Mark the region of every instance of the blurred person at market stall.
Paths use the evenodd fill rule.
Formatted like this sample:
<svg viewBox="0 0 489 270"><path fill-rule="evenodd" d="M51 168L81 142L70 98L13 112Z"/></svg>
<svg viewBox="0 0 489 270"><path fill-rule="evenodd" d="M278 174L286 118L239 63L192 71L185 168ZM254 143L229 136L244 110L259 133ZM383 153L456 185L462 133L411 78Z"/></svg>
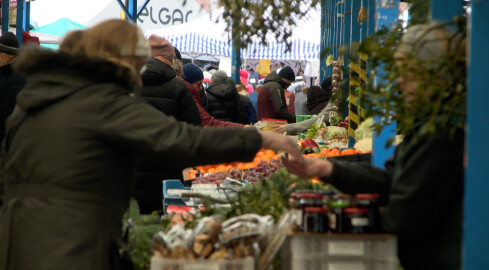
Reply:
<svg viewBox="0 0 489 270"><path fill-rule="evenodd" d="M294 142L284 136L251 128L204 128L177 121L134 96L130 91L142 83L139 74L150 56L150 48L141 30L135 25L123 20L109 20L83 30L71 32L65 36L58 51L35 47L28 48L21 53L14 68L27 76L27 84L18 96L18 103L7 123L7 135L0 160L0 269L8 270L81 269L121 269L120 257L123 213L127 210L131 189L135 156L144 156L170 165L189 166L236 161L251 161L260 148L286 151L299 162L304 161Z"/></svg>
<svg viewBox="0 0 489 270"><path fill-rule="evenodd" d="M287 89L288 88L284 88L284 94L286 102L287 110L289 113L294 114L295 114L295 94Z"/></svg>
<svg viewBox="0 0 489 270"><path fill-rule="evenodd" d="M295 103L294 101L295 109L295 114L298 115L305 115L308 113L307 106L307 94L308 88L306 84L302 82L303 83L299 83L294 87L295 97Z"/></svg>
<svg viewBox="0 0 489 270"><path fill-rule="evenodd" d="M247 124L247 119L244 108L240 102L240 96L234 85L227 84L227 79L228 77L225 71L217 70L211 77L212 82L211 85L206 92L209 105L209 114L215 118L222 121L228 121L236 123Z"/></svg>
<svg viewBox="0 0 489 270"><path fill-rule="evenodd" d="M404 140L395 150L394 157L386 162L384 170L366 163L344 163L332 160L307 159L306 166L297 166L284 160L285 165L293 172L302 177L316 176L346 193L354 194L363 193L379 193L382 206L380 210L383 229L398 236L398 255L403 268L407 270L416 269L461 269L462 210L463 206L464 174L463 158L464 154L464 120L462 115L455 113L449 108L436 118L435 127L429 132L425 129L436 110L434 102L464 102L464 100L449 100L458 94L466 91L466 75L464 59L466 47L463 36L442 25L433 23L428 25L415 25L408 27L394 56L399 74L397 92L393 95L400 95L406 107L418 107L423 104L431 104L419 115L415 115L416 122L403 130Z"/></svg>
<svg viewBox="0 0 489 270"><path fill-rule="evenodd" d="M252 104L255 111L256 113L258 110L257 103L258 97L258 93L260 92L262 85L258 84L257 84L254 92L249 94L249 97L250 101Z"/></svg>
<svg viewBox="0 0 489 270"><path fill-rule="evenodd" d="M311 86L307 92L307 107L309 115L315 115L319 113L324 109L331 97L332 93L332 77L329 77L321 82L321 86Z"/></svg>
<svg viewBox="0 0 489 270"><path fill-rule="evenodd" d="M287 124L277 131L280 132L286 132L287 135L295 135L300 132L306 132L312 125L318 121L318 119L322 117L323 121L325 125L329 125L329 118L330 112L337 110L335 109L337 108L332 100L330 100L326 105L316 116L306 120L296 123L291 123Z"/></svg>
<svg viewBox="0 0 489 270"><path fill-rule="evenodd" d="M202 121L202 126L215 126L238 127L243 127L244 125L239 123L235 123L227 121L221 121L216 119L205 110L202 105L202 97L200 93L200 89L202 89L202 82L204 78L202 70L196 65L191 63L188 63L183 66L184 76L184 82L192 95L195 102L199 111Z"/></svg>
<svg viewBox="0 0 489 270"><path fill-rule="evenodd" d="M256 90L256 86L259 85L259 76L260 76L258 72L255 72L253 68L249 66L247 67L247 71L249 75L248 81L253 88L255 92Z"/></svg>
<svg viewBox="0 0 489 270"><path fill-rule="evenodd" d="M278 119L282 119L287 120L288 123L296 123L296 116L287 110L287 105L285 97L284 90L288 88L295 79L295 74L290 66L283 67L278 74L276 71L271 72L265 79L264 84L259 93L257 102L258 110L258 117L257 119L261 121L263 118Z"/></svg>
<svg viewBox="0 0 489 270"><path fill-rule="evenodd" d="M138 88L136 92L155 108L169 116L173 116L176 120L199 126L201 126L201 117L193 98L184 82L180 79L176 77L176 72L172 67L174 61L179 61L176 57L175 50L171 43L164 38L156 35L151 35L148 39L152 57L146 62L146 68L141 76L143 84L143 87ZM148 214L154 211L162 208L161 190L162 184L162 179L179 179L183 182L182 170L186 168L173 165L169 165L147 158L138 157L136 161L136 176L132 195L137 200L141 214Z"/></svg>
<svg viewBox="0 0 489 270"><path fill-rule="evenodd" d="M0 142L2 141L5 135L5 124L7 119L12 112L16 104L16 98L19 92L24 86L26 82L25 77L21 74L13 70L12 67L20 50L20 46L17 37L11 32L5 32L0 38Z"/></svg>
<svg viewBox="0 0 489 270"><path fill-rule="evenodd" d="M245 117L246 119L245 121L247 125L252 125L257 122L256 121L256 112L254 109L248 94L241 84L236 84L235 80L231 77L227 77L227 82L230 86L235 88L239 95L240 101L240 108L243 108ZM243 113L243 111L240 112Z"/></svg>
<svg viewBox="0 0 489 270"><path fill-rule="evenodd" d="M246 91L248 94L248 95L253 92L254 92L254 88L250 85L248 80L249 78L249 73L245 70L240 70L240 82L246 90Z"/></svg>

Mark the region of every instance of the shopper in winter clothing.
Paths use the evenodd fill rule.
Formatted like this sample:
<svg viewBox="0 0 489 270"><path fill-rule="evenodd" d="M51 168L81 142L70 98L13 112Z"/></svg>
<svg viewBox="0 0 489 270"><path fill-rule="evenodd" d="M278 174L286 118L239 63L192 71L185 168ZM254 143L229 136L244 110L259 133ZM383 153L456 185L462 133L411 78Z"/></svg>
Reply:
<svg viewBox="0 0 489 270"><path fill-rule="evenodd" d="M304 132L311 128L312 124L316 123L321 116L325 125L329 125L329 118L330 112L336 109L335 103L330 100L327 104L316 116L306 120L296 123L286 124L284 128L284 130L280 130L278 131L283 131L287 133L287 135L295 135L300 132Z"/></svg>
<svg viewBox="0 0 489 270"><path fill-rule="evenodd" d="M282 68L278 74L274 71L267 76L261 89L259 94L257 103L258 107L258 120L262 120L263 118L284 119L289 123L295 123L296 120L295 115L287 111L284 89L287 89L295 79L294 71L288 65L287 67Z"/></svg>
<svg viewBox="0 0 489 270"><path fill-rule="evenodd" d="M298 115L304 115L308 114L307 105L307 91L308 89L305 83L299 83L294 87L295 97L295 114Z"/></svg>
<svg viewBox="0 0 489 270"><path fill-rule="evenodd" d="M238 127L242 127L244 124L235 123L227 121L221 121L216 119L209 114L202 106L202 97L199 91L202 89L203 73L201 69L197 66L190 63L188 63L183 66L184 72L184 81L193 97L199 111L202 121L202 126L221 126Z"/></svg>
<svg viewBox="0 0 489 270"><path fill-rule="evenodd" d="M0 216L0 269L9 270L51 269L92 270L120 269L119 252L122 231L121 220L129 202L134 156L139 155L177 166L188 166L235 161L251 161L260 148L283 149L296 158L298 162L303 162L301 154L291 140L283 136L250 128L203 128L177 121L131 95L131 91L140 81L138 74L149 56L149 46L141 30L131 23L121 20L110 20L85 30L72 32L65 37L58 52L32 47L25 50L16 63L16 69L27 75L28 83L18 96L18 104L7 124L8 144L4 146L0 163L0 199L3 203Z"/></svg>
<svg viewBox="0 0 489 270"><path fill-rule="evenodd" d="M331 85L332 78L328 77L321 83L321 87L317 86L311 86L307 93L307 106L309 114L312 115L318 114L326 105L331 98L332 90L332 83Z"/></svg>
<svg viewBox="0 0 489 270"><path fill-rule="evenodd" d="M287 111L290 113L295 115L295 94L291 92L286 89L284 89L284 94L286 102Z"/></svg>
<svg viewBox="0 0 489 270"><path fill-rule="evenodd" d="M431 133L422 132L422 126L427 123L432 113L427 111L427 115L419 116L418 122L404 131L406 135L402 144L397 147L393 158L387 162L385 171L369 164L355 163L347 164L331 160L308 159L306 167L296 166L284 160L284 163L290 170L303 177L318 176L325 182L333 184L343 192L354 194L359 193L380 193L382 225L386 232L398 234L398 255L404 270L435 269L460 269L464 175L463 157L464 153L464 131L451 125L456 119L445 124L438 123L436 129ZM396 53L399 66L405 67L414 66L431 74L438 74L438 78L430 77L430 80L440 80L444 85L443 91L460 91L460 86L448 85L446 78L451 76L449 69L440 69L440 62L445 60L447 54L457 52L452 48L460 41L450 29L434 25L415 25L408 28ZM427 98L432 93L425 91L416 91L416 87L423 84L410 76L407 72L409 80L404 77L400 78L400 94L406 103L416 106L416 99ZM452 73L465 74L464 64L455 64L450 68L459 69ZM447 115L440 115L440 117L454 117Z"/></svg>
<svg viewBox="0 0 489 270"><path fill-rule="evenodd" d="M240 111L244 112L244 108L240 107L240 97L234 85L230 85L226 82L228 77L225 71L217 70L212 76L212 84L207 90L207 98L209 106L209 114L219 120L232 122L246 124L246 118L244 114L240 113Z"/></svg>
<svg viewBox="0 0 489 270"><path fill-rule="evenodd" d="M3 140L5 132L5 121L12 112L15 106L17 94L25 86L25 77L12 69L13 64L19 51L19 43L15 35L10 32L6 32L0 38L0 142Z"/></svg>
<svg viewBox="0 0 489 270"><path fill-rule="evenodd" d="M240 84L237 85L234 79L230 77L227 78L227 83L232 87L234 87L239 94L240 100L240 109L241 107L240 113L245 120L245 124L251 125L257 122L257 114L253 107L253 106L249 97L249 95L253 94L254 92L250 94L245 90L238 91L240 90L237 89L244 89L242 85Z"/></svg>
<svg viewBox="0 0 489 270"><path fill-rule="evenodd" d="M150 104L157 109L167 115L175 118L176 120L199 126L201 126L201 120L199 112L193 98L184 82L180 79L176 77L176 73L171 66L176 59L174 47L164 38L152 34L148 39L151 50L151 57L146 64L146 69L142 75L143 87L139 88L137 92ZM133 195L138 202L141 213L146 214L162 209L162 180L167 179L179 179L183 181L182 171L185 167L169 165L150 159L139 157L137 160L136 179L133 190Z"/></svg>

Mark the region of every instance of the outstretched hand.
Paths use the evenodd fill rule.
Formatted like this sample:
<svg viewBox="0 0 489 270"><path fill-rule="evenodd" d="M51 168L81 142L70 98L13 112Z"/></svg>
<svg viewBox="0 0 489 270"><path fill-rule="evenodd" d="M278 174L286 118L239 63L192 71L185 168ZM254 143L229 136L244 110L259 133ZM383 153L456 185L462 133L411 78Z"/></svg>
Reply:
<svg viewBox="0 0 489 270"><path fill-rule="evenodd" d="M291 161L298 165L304 165L305 163L302 153L298 148L296 143L289 137L278 134L273 132L265 131L259 131L262 137L262 147L268 149L274 150L276 152L284 151L288 153L288 157Z"/></svg>
<svg viewBox="0 0 489 270"><path fill-rule="evenodd" d="M287 169L291 172L303 178L310 178L314 177L325 178L329 177L331 175L333 166L331 162L327 160L323 160L315 158L306 158L305 163L301 164L296 163L294 160L289 160L285 158L282 158L282 162Z"/></svg>

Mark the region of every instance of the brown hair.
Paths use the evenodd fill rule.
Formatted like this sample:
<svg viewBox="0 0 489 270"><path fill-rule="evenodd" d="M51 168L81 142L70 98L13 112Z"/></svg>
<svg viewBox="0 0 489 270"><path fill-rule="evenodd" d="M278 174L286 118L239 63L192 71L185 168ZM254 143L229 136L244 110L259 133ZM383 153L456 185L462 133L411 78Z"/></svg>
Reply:
<svg viewBox="0 0 489 270"><path fill-rule="evenodd" d="M125 51L134 52L136 49L138 39L139 29L134 25L126 21L120 20L107 20L93 27L80 31L69 32L60 44L60 51L70 54L77 55L81 55L106 59L120 58L122 56L121 52Z"/></svg>

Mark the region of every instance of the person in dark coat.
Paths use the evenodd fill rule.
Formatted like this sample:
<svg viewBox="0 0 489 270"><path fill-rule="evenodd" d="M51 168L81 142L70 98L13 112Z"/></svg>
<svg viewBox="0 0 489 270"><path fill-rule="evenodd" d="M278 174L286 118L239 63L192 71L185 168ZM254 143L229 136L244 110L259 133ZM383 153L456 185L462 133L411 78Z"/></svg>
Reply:
<svg viewBox="0 0 489 270"><path fill-rule="evenodd" d="M20 56L14 68L27 76L28 83L18 96L18 103L7 123L7 133L12 137L7 149L5 143L0 160L0 201L3 201L0 212L0 270L58 269L83 270L121 270L119 254L122 237L122 217L128 206L131 189L135 156L142 156L180 167L236 161L251 161L260 148L286 151L300 162L304 161L294 142L287 137L250 128L204 128L178 121L135 97L131 92L141 82L139 74L150 55L149 46L141 30L135 25L123 20L109 20L87 29L71 32L64 38L58 51L34 47L28 48Z"/></svg>
<svg viewBox="0 0 489 270"><path fill-rule="evenodd" d="M331 97L332 91L332 78L328 77L321 83L321 87L317 86L311 86L307 92L307 104L308 114L313 115L319 114L325 107Z"/></svg>
<svg viewBox="0 0 489 270"><path fill-rule="evenodd" d="M208 103L208 111L210 115L219 120L245 124L245 119L240 118L240 112L241 108L240 101L240 97L234 85L229 85L226 81L228 77L226 73L222 70L218 70L211 76L212 83L210 87L206 90Z"/></svg>
<svg viewBox="0 0 489 270"><path fill-rule="evenodd" d="M235 80L231 77L227 77L226 81L230 88L234 89L239 95L239 111L240 123L242 123L246 125L251 125L255 123L256 123L256 112L252 106L252 104L250 100L247 95L247 91L238 91L238 90L237 86L242 89L242 85L236 85L236 84Z"/></svg>
<svg viewBox="0 0 489 270"><path fill-rule="evenodd" d="M404 131L405 136L403 142L396 147L394 157L386 162L384 170L367 163L344 163L332 160L307 159L307 165L295 167L293 163L283 161L290 170L303 177L318 176L325 182L333 185L343 192L352 194L363 193L376 193L380 194L382 227L387 232L398 234L398 256L404 270L435 269L452 270L461 269L462 237L462 214L464 195L464 153L465 131L456 122L461 122L458 115L441 114L438 118L449 117L448 123L438 122L433 132L423 132L423 128L436 109L434 105L432 111L428 110L424 111L425 115L416 115L417 122ZM455 80L460 85L451 85L453 74L466 74L465 63L452 64L454 70L440 69L440 65L446 67L446 55L456 53L460 38L445 26L431 24L410 26L402 37L401 43L395 55L399 66L416 68L420 72L414 80L411 74L399 77L399 93L407 104L415 108L419 99L437 95L424 90L420 91L416 88L423 84L423 72L437 74L437 78L429 77L429 80L438 80L445 93L444 98L455 92L464 89L465 79ZM461 45L461 54L465 53L465 47Z"/></svg>
<svg viewBox="0 0 489 270"><path fill-rule="evenodd" d="M201 125L201 120L199 112L191 94L182 80L176 77L176 73L171 66L174 61L176 56L174 48L166 39L152 34L148 39L150 45L152 57L146 62L146 69L142 75L143 87L139 88L137 92L142 97L150 104L160 111L175 118L176 120L199 126ZM139 157L137 160L137 165L135 182L133 190L133 196L137 200L141 214L147 214L162 209L162 180L171 179L178 179L183 182L182 171L185 167L171 166L146 158Z"/></svg>
<svg viewBox="0 0 489 270"><path fill-rule="evenodd" d="M26 82L24 76L16 72L12 68L13 64L19 51L19 43L15 35L10 32L6 32L0 38L0 142L2 141L5 135L5 124L6 120L12 112L16 104L16 98L18 93L24 86Z"/></svg>
<svg viewBox="0 0 489 270"><path fill-rule="evenodd" d="M287 120L288 123L295 123L296 119L295 115L290 113L287 109L284 90L288 88L295 79L295 74L290 66L283 67L278 74L274 71L265 78L264 84L259 93L257 102L258 110L258 120L262 120L263 118L280 119Z"/></svg>
<svg viewBox="0 0 489 270"><path fill-rule="evenodd" d="M213 126L242 127L245 125L241 124L227 121L223 121L216 119L207 112L203 107L202 102L203 104L201 92L202 88L202 83L204 78L202 70L196 65L191 63L188 63L183 66L184 74L184 82L192 95L200 114L202 121L202 126Z"/></svg>

